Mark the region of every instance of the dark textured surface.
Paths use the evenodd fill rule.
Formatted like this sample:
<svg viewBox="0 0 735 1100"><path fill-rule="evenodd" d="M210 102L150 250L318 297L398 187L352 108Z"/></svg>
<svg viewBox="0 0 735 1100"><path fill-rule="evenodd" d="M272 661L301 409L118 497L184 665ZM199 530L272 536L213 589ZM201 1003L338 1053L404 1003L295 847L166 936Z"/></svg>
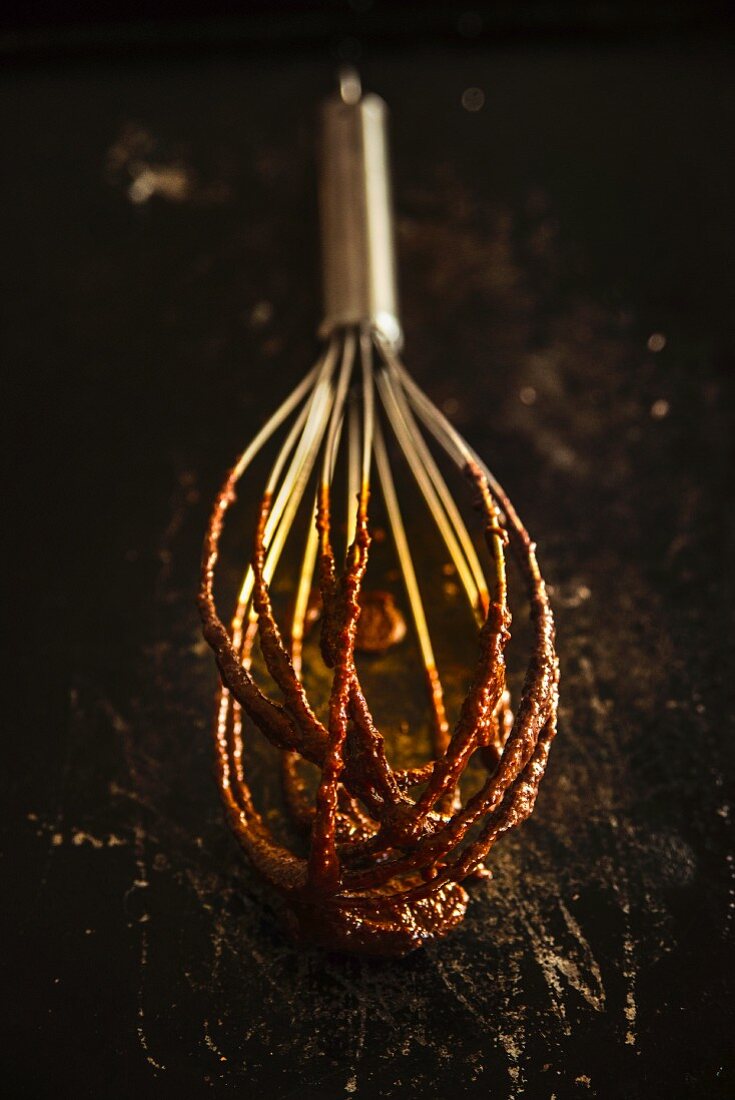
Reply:
<svg viewBox="0 0 735 1100"><path fill-rule="evenodd" d="M542 566L555 594L563 677L560 730L534 819L495 850L492 881L474 885L466 924L449 940L399 962L364 962L296 952L275 925L267 900L225 829L210 771L209 726L215 675L195 618L194 592L207 503L227 462L312 359L319 304L309 113L328 83L323 62L264 59L8 69L3 75L4 478L17 540L5 587L16 634L4 713L3 1069L13 1096L195 1096L221 1092L278 1096L721 1097L733 1094L731 965L735 878L731 852L732 629L731 612L732 411L733 89L727 50L698 46L376 56L365 76L391 102L407 363L503 479L540 546ZM180 165L148 202L131 203L125 146L153 165ZM481 112L462 110L462 89L475 84L487 93ZM663 351L647 350L653 332L666 334Z"/></svg>

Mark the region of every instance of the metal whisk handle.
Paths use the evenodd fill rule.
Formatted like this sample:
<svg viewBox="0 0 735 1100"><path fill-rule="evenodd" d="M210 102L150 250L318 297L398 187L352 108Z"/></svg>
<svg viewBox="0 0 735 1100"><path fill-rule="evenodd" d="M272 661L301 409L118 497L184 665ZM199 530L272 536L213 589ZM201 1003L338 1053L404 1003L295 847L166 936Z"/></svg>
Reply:
<svg viewBox="0 0 735 1100"><path fill-rule="evenodd" d="M359 79L352 69L341 74L339 93L323 102L321 116L320 181L320 204L323 256L323 279L325 314L320 333L325 336L346 325L369 325L378 330L384 339L397 350L402 345L402 330L398 319L395 253L387 135L387 106L381 98L372 94L362 95Z"/></svg>

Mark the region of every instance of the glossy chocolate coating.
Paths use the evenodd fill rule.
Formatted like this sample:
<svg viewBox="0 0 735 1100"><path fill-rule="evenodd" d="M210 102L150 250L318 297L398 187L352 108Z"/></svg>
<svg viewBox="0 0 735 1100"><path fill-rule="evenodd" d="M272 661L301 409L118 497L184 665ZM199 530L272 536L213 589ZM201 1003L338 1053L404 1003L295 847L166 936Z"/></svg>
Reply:
<svg viewBox="0 0 735 1100"><path fill-rule="evenodd" d="M205 637L214 650L222 681L215 737L218 785L232 830L260 873L284 896L287 923L297 938L337 950L380 955L403 955L429 940L443 937L462 920L469 899L460 881L483 870L483 862L499 836L531 814L556 728L558 670L552 613L535 557L535 547L507 497L493 498L482 470L470 462L465 469L483 515L488 545L508 541L527 585L534 640L521 697L509 731L504 651L509 639L510 614L504 603L490 602L479 634L477 664L455 728L432 763L403 771L392 769L360 684L354 658L361 611L360 595L370 547L367 490L360 495L355 537L340 573L331 547L328 493L321 494L316 520L320 538L321 651L332 678L328 722L322 723L313 711L277 625L265 576L265 530L272 503L267 494L261 503L253 554L253 599L262 654L269 673L281 693L282 704L269 699L255 684L248 667L254 632L227 631L216 612L213 595L214 573L224 516L234 497L234 470L228 475L216 500L206 536L199 603ZM308 858L301 858L276 840L256 808L242 767L242 710L283 755L282 773L287 805L296 824L311 833ZM488 771L483 785L463 806L457 795L459 779L476 752ZM313 804L299 774L300 757L321 769ZM408 792L422 782L426 786L416 799Z"/></svg>

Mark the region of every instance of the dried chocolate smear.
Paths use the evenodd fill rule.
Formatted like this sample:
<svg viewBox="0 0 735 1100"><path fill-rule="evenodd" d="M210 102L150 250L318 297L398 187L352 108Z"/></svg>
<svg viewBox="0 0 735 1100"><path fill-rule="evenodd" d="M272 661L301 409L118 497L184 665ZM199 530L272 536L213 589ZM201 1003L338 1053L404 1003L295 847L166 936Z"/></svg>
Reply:
<svg viewBox="0 0 735 1100"><path fill-rule="evenodd" d="M406 621L391 592L375 589L363 589L359 597L360 610L355 641L355 648L358 652L381 654L403 641L407 632ZM305 618L305 632L309 632L320 620L322 612L321 596L318 590L313 590L310 595Z"/></svg>

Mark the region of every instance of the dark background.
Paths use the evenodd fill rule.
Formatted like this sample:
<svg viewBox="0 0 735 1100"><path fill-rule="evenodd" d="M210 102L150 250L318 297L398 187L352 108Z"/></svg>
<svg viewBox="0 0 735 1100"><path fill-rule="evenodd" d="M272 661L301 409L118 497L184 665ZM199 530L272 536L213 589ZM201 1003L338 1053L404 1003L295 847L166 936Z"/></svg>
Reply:
<svg viewBox="0 0 735 1100"><path fill-rule="evenodd" d="M735 91L726 4L368 5L278 5L37 5L2 13L3 423L8 654L4 679L2 982L3 1077L11 1096L251 1096L731 1097L735 1088L731 983L735 884L732 849L733 284ZM207 504L228 461L314 358L320 306L314 209L313 111L341 59L359 61L365 83L390 101L407 364L502 478L536 539L557 612L562 676L560 730L534 818L495 850L492 881L474 886L466 923L448 940L398 962L369 962L295 950L274 920L268 899L225 828L211 774L209 732L215 669L199 634L194 597ZM465 88L483 89L482 110L463 109Z"/></svg>

